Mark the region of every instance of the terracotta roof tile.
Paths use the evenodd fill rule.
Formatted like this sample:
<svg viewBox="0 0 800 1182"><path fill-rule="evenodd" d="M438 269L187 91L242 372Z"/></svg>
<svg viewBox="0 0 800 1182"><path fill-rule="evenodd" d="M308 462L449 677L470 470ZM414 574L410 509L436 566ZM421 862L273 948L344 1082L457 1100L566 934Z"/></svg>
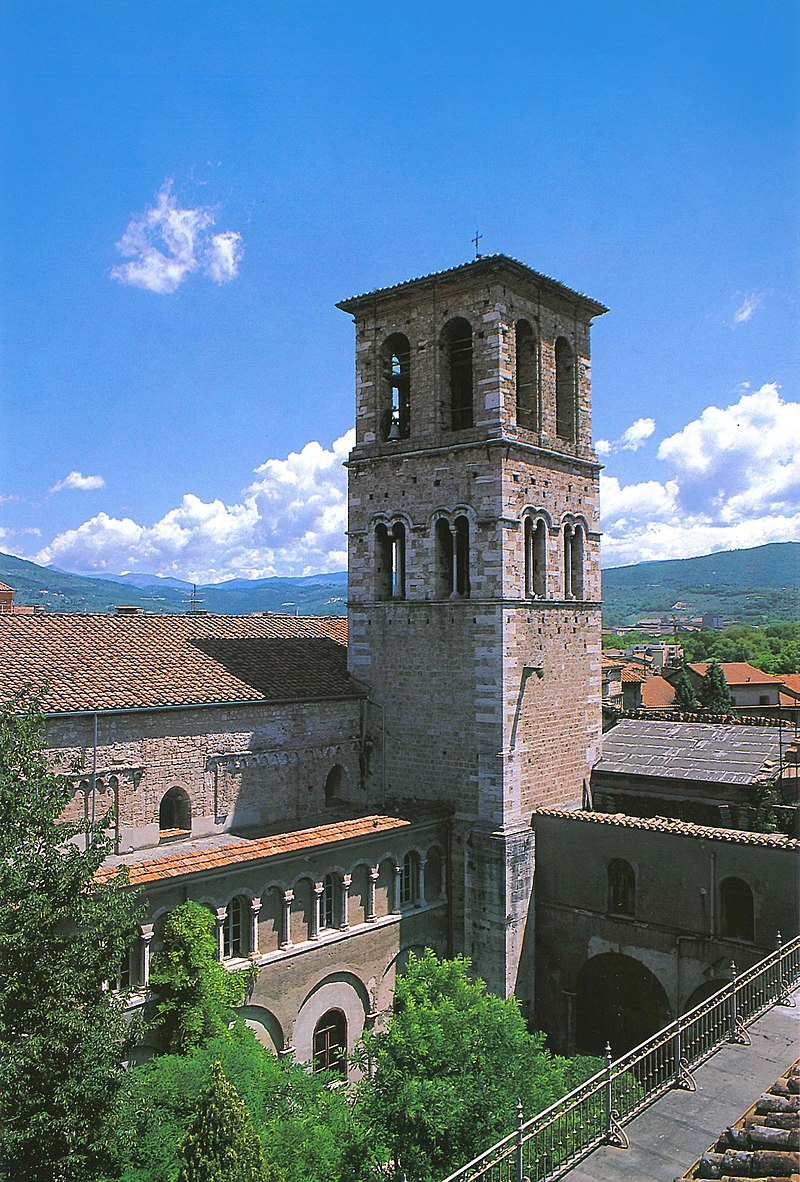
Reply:
<svg viewBox="0 0 800 1182"><path fill-rule="evenodd" d="M675 688L664 678L660 676L654 676L645 680L642 685L642 703L644 707L649 708L667 707L675 704Z"/></svg>
<svg viewBox="0 0 800 1182"><path fill-rule="evenodd" d="M732 686L750 684L782 683L783 678L770 675L746 662L719 662L727 683ZM710 665L706 662L695 662L688 666L700 676L705 676Z"/></svg>
<svg viewBox="0 0 800 1182"><path fill-rule="evenodd" d="M575 821L628 828L678 834L729 843L765 846L790 850L800 850L800 840L780 834L767 834L707 826L666 818L639 818L626 815L550 808L534 810L533 816L551 816Z"/></svg>
<svg viewBox="0 0 800 1182"><path fill-rule="evenodd" d="M28 685L41 689L44 708L49 713L98 710L117 710L225 702L279 701L318 698L360 697L364 690L346 674L346 620L338 617L153 615L129 616L60 614L28 616L0 615L0 698L7 698Z"/></svg>
<svg viewBox="0 0 800 1182"><path fill-rule="evenodd" d="M203 847L188 849L184 848L172 854L162 854L145 861L114 858L96 874L96 879L101 882L111 880L122 866L127 867L130 885L140 885L164 879L224 869L246 862L260 861L279 856L284 856L303 850L392 830L411 825L409 820L388 816L374 815L318 826L313 828L253 839L236 839L225 845L214 848Z"/></svg>

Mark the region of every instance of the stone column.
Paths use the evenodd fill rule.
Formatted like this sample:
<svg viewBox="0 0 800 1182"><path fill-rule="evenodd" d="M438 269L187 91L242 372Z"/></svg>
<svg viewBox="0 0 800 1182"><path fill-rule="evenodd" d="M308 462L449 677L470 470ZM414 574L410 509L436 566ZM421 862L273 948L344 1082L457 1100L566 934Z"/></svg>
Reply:
<svg viewBox="0 0 800 1182"><path fill-rule="evenodd" d="M450 598L455 599L459 598L458 587L458 545L457 532L455 528L451 527L452 545L452 589Z"/></svg>
<svg viewBox="0 0 800 1182"><path fill-rule="evenodd" d="M291 932L291 906L294 899L294 892L290 890L286 890L283 896L283 939L280 944L280 948L288 948L292 947Z"/></svg>
<svg viewBox="0 0 800 1182"><path fill-rule="evenodd" d="M420 857L419 862L418 889L416 902L417 906L423 906L425 902L425 870L428 859Z"/></svg>
<svg viewBox="0 0 800 1182"><path fill-rule="evenodd" d="M147 989L149 985L150 965L150 945L152 941L154 933L153 925L149 924L140 926L141 952L141 989Z"/></svg>
<svg viewBox="0 0 800 1182"><path fill-rule="evenodd" d="M216 912L217 946L218 959L221 963L224 959L224 927L227 916L227 912L226 908L219 908Z"/></svg>
<svg viewBox="0 0 800 1182"><path fill-rule="evenodd" d="M366 921L372 923L376 922L376 889L380 871L379 866L370 867L369 874L368 897Z"/></svg>
<svg viewBox="0 0 800 1182"><path fill-rule="evenodd" d="M311 926L310 939L315 940L319 939L321 930L323 925L322 906L322 899L324 892L324 882L316 882L314 885L314 902L311 919Z"/></svg>
<svg viewBox="0 0 800 1182"><path fill-rule="evenodd" d="M400 913L401 909L402 872L403 868L401 863L394 863L394 886L393 913Z"/></svg>
<svg viewBox="0 0 800 1182"><path fill-rule="evenodd" d="M342 876L341 893L341 917L340 930L345 931L349 930L348 910L349 898L349 892L352 881L352 877L349 873Z"/></svg>
<svg viewBox="0 0 800 1182"><path fill-rule="evenodd" d="M250 944L250 959L255 960L259 959L260 955L259 948L258 922L259 914L262 907L262 900L254 897L251 901L251 917Z"/></svg>

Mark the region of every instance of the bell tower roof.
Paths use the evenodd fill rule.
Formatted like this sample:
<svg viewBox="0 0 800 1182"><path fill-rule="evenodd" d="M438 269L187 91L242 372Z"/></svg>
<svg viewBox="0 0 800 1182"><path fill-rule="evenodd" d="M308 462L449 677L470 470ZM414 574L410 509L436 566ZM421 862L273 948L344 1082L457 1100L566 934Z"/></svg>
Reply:
<svg viewBox="0 0 800 1182"><path fill-rule="evenodd" d="M573 305L582 318L588 319L605 314L609 310L605 305L529 267L525 264L505 254L500 253L479 257L466 263L345 299L337 303L338 308L354 316L367 307L403 294L410 289L418 290L435 287L451 280L508 277L519 285L565 301Z"/></svg>

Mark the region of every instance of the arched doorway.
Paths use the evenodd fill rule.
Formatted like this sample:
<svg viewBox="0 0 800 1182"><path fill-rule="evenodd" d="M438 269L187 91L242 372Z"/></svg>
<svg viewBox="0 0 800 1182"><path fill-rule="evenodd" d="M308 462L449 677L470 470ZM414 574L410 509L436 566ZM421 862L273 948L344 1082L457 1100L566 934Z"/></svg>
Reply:
<svg viewBox="0 0 800 1182"><path fill-rule="evenodd" d="M191 831L191 803L188 793L182 788L178 786L172 786L165 794L161 800L159 808L159 828L162 838L180 836Z"/></svg>
<svg viewBox="0 0 800 1182"><path fill-rule="evenodd" d="M585 964L579 975L576 993L576 1039L579 1050L592 1054L602 1054L607 1041L615 1058L634 1047L668 1023L672 1017L667 997L659 981L645 966L633 958L614 953L606 953L594 957Z"/></svg>

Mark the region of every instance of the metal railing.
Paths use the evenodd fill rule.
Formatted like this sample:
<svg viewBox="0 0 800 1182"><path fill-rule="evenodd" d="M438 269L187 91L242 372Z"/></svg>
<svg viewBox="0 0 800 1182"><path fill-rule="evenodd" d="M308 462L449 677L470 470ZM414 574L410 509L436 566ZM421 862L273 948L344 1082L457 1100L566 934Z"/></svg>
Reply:
<svg viewBox="0 0 800 1182"><path fill-rule="evenodd" d="M622 1125L671 1088L696 1089L691 1070L728 1042L750 1043L746 1027L774 1004L793 1004L791 994L800 981L800 935L784 944L779 935L776 950L739 976L732 962L732 982L615 1061L607 1044L605 1068L539 1114L525 1120L520 1102L515 1130L443 1181L455 1182L551 1182L600 1144L629 1145Z"/></svg>

